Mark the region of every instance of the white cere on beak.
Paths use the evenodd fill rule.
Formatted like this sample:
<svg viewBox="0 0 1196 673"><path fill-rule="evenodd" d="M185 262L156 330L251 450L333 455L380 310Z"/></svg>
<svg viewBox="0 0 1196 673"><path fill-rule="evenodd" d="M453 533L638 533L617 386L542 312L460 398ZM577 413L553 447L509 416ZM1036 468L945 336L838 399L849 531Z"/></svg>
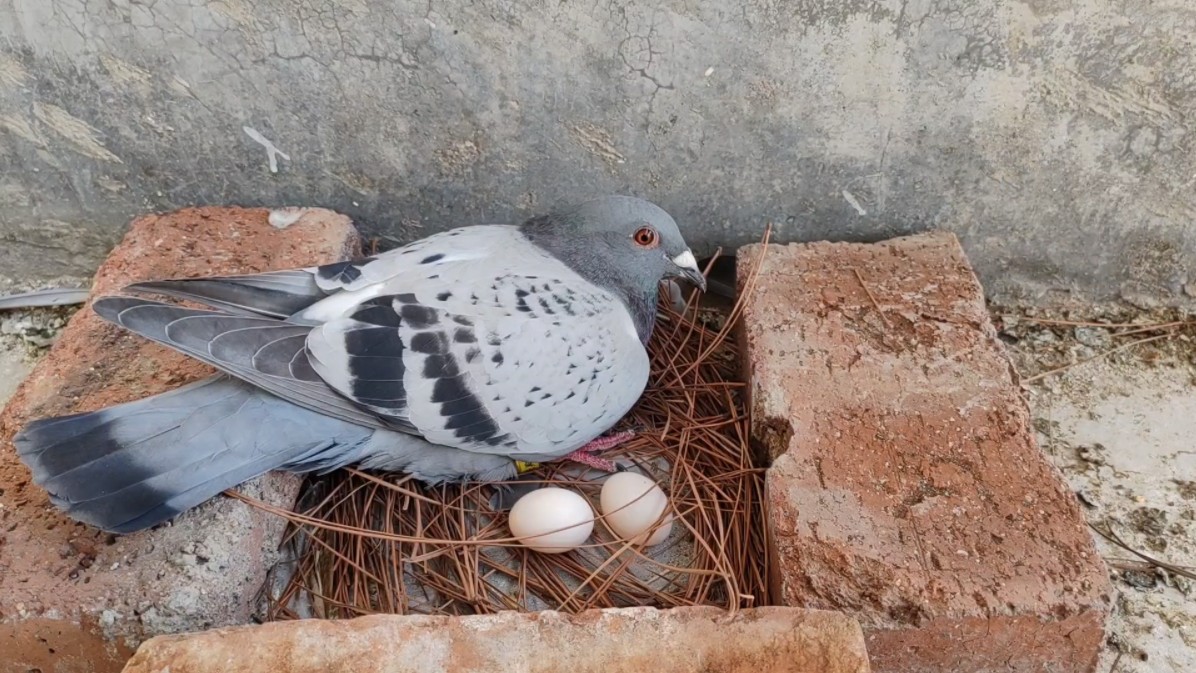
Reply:
<svg viewBox="0 0 1196 673"><path fill-rule="evenodd" d="M698 271L697 261L690 250L687 250L672 258L673 263L680 268L689 270Z"/></svg>
<svg viewBox="0 0 1196 673"><path fill-rule="evenodd" d="M681 273L674 274L685 278L698 287L701 291L705 292L707 288L707 283L692 252L688 249L669 260Z"/></svg>

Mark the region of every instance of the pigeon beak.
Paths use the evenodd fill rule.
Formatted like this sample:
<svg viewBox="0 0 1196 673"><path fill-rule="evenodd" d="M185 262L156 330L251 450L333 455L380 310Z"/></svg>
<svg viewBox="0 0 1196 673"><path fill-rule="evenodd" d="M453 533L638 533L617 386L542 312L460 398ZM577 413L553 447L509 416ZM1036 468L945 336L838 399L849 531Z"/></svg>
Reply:
<svg viewBox="0 0 1196 673"><path fill-rule="evenodd" d="M678 275L688 280L697 286L701 291L705 292L707 288L707 284L706 279L699 268L696 260L692 252L688 249L671 259L672 263L678 268Z"/></svg>

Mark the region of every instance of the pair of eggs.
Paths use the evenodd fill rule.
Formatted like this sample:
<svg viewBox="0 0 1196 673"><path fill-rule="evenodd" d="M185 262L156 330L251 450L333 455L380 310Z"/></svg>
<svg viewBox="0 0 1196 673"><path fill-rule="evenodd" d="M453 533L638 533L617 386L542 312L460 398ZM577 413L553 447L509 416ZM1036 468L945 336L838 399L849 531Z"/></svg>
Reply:
<svg viewBox="0 0 1196 673"><path fill-rule="evenodd" d="M508 522L511 532L523 545L540 552L553 554L567 552L585 543L593 531L595 517L589 502L578 493L558 487L546 487L531 492L519 499L509 512ZM619 538L637 545L649 546L658 544L668 537L672 526L672 513L661 519L668 507L667 497L656 483L644 475L631 472L619 472L607 478L601 490L600 507L606 523Z"/></svg>

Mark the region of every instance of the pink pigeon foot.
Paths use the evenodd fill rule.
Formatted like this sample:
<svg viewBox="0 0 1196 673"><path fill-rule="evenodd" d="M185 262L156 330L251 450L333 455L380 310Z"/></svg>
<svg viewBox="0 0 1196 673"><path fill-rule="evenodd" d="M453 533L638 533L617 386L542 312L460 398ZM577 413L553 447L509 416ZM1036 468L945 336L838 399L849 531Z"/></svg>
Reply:
<svg viewBox="0 0 1196 673"><path fill-rule="evenodd" d="M595 439L571 453L561 458L561 460L569 460L599 470L607 472L615 472L619 469L614 462L597 456L593 454L611 449L623 444L636 436L634 432L626 431L614 433Z"/></svg>

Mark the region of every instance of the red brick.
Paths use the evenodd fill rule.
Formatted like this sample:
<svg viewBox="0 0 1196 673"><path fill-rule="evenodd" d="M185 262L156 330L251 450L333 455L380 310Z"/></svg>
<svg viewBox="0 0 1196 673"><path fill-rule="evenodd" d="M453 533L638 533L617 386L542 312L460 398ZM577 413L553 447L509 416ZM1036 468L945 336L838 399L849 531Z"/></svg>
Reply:
<svg viewBox="0 0 1196 673"><path fill-rule="evenodd" d="M212 370L170 350L150 343L102 320L86 306L73 317L56 344L25 381L0 416L0 653L0 661L22 671L118 671L141 638L155 634L246 622L257 591L275 557L283 526L281 520L223 496L177 518L172 526L122 537L109 536L68 519L49 505L46 494L30 482L29 473L16 456L10 440L27 420L100 408L165 391L210 374ZM269 225L265 209L203 208L139 218L97 272L92 296L116 293L130 282L155 278L255 272L335 261L358 251L359 237L347 217L315 209L284 230ZM272 474L245 485L245 491L281 506L293 504L298 482L294 477Z"/></svg>
<svg viewBox="0 0 1196 673"><path fill-rule="evenodd" d="M868 673L869 667L858 622L838 613L782 608L744 610L733 616L716 608L680 608L661 611L649 608L592 610L572 617L556 612L494 614L463 617L374 616L342 621L309 620L221 630L191 635L158 637L143 644L124 673L324 673L329 670L362 673L452 672L687 673Z"/></svg>
<svg viewBox="0 0 1196 673"><path fill-rule="evenodd" d="M768 522L773 543L775 596L786 605L845 610L861 619L874 669L879 672L1092 671L1103 643L1112 587L1072 494L1036 445L1018 380L990 322L980 286L954 236L934 232L873 244L813 244L769 247L747 300L742 329L754 435L775 458L767 478ZM743 287L764 250L756 244L739 250L739 284Z"/></svg>

